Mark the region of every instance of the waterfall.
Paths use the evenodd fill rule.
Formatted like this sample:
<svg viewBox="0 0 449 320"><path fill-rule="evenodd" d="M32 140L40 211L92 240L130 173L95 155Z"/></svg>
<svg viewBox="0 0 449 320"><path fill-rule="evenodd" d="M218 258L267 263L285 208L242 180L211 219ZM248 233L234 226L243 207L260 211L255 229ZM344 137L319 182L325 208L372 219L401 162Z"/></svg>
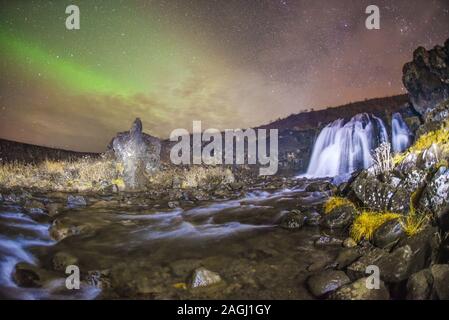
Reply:
<svg viewBox="0 0 449 320"><path fill-rule="evenodd" d="M392 147L394 152L402 152L410 145L411 139L411 133L407 125L404 121L400 113L394 113L392 117Z"/></svg>
<svg viewBox="0 0 449 320"><path fill-rule="evenodd" d="M371 154L372 150L378 147L381 143L389 141L387 131L383 121L377 117L364 113L354 116L347 124L343 119L339 119L327 125L320 133L315 143L306 176L311 177L335 177L351 173L357 169L368 168L372 163L372 158Z"/></svg>

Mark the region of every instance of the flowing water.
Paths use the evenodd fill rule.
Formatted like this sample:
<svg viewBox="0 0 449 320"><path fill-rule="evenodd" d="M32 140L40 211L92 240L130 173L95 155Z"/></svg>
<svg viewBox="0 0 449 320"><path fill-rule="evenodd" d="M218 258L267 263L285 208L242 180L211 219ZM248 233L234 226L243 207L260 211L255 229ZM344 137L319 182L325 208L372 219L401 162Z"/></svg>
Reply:
<svg viewBox="0 0 449 320"><path fill-rule="evenodd" d="M67 209L55 217L61 224L82 231L59 241L52 240L49 230L54 219L42 213L30 213L18 205L7 201L0 205L0 298L41 299L148 298L228 298L307 299L311 298L304 285L304 281L309 274L306 267L317 262L331 262L337 249L327 248L317 249L312 243L320 234L318 227L305 227L298 231L285 230L278 227L279 220L286 210L297 207L312 208L323 201L329 195L319 192L306 192L303 185L291 188L276 191L254 190L239 199L222 200L194 203L180 201L180 207L170 209L164 201L139 203L139 195L133 200L122 201L116 196L89 198L90 206L81 208ZM52 270L52 259L58 251L77 257L83 281L80 290L69 290L65 288L65 273ZM211 290L194 290L182 288L192 271L201 266L219 273L223 279L223 285ZM23 262L35 267L42 283L35 288L20 287L14 279L15 264ZM91 274L108 274L102 288L87 280ZM62 202L65 196L34 195L39 201Z"/></svg>
<svg viewBox="0 0 449 320"><path fill-rule="evenodd" d="M306 174L304 176L313 178L346 176L356 170L369 167L373 164L372 153L380 144L390 141L384 121L376 116L363 113L355 116L347 122L343 119L339 119L329 124L322 129L314 145L312 154ZM407 148L410 144L410 131L399 113L394 113L392 120L392 143L394 152L401 152Z"/></svg>
<svg viewBox="0 0 449 320"><path fill-rule="evenodd" d="M410 146L412 134L407 125L403 119L400 113L394 113L392 119L392 147L394 152L402 152Z"/></svg>

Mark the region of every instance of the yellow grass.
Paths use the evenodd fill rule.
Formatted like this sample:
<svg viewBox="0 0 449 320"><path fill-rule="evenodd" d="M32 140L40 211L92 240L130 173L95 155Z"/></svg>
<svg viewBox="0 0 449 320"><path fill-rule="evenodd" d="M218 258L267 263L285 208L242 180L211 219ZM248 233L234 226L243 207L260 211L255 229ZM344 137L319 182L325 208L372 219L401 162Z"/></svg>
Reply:
<svg viewBox="0 0 449 320"><path fill-rule="evenodd" d="M117 177L117 173L115 169L113 161L102 159L94 159L84 158L76 161L53 161L47 160L36 165L32 164L12 163L0 164L0 186L8 188L21 187L51 190L78 191L82 191L94 189L98 189L101 182L110 182Z"/></svg>
<svg viewBox="0 0 449 320"><path fill-rule="evenodd" d="M351 228L350 234L353 239L357 242L361 241L362 239L371 240L373 236L375 231L386 222L391 220L400 218L402 216L400 214L389 212L382 212L364 211L358 216L357 216Z"/></svg>
<svg viewBox="0 0 449 320"><path fill-rule="evenodd" d="M345 206L347 205L355 207L354 206L354 204L350 201L348 199L341 197L331 197L325 202L324 207L324 213L327 214L329 213L336 208L341 206Z"/></svg>

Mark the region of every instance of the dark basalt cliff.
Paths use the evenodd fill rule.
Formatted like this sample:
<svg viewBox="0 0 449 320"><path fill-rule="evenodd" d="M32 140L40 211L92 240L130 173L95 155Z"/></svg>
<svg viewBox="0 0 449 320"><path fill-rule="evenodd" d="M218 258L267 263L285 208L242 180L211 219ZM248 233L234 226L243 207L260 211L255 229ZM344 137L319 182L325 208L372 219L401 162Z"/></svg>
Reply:
<svg viewBox="0 0 449 320"><path fill-rule="evenodd" d="M432 109L442 101L449 99L449 39L447 39L444 46L436 46L429 51L422 47L417 48L413 55L413 61L406 64L403 69L403 82L409 93L411 101L417 111L423 115Z"/></svg>

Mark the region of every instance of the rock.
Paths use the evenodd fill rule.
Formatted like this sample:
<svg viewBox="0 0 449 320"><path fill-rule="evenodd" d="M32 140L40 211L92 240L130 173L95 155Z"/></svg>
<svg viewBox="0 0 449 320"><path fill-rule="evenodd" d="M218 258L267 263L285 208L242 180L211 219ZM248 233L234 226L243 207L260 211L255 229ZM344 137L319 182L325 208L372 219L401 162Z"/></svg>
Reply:
<svg viewBox="0 0 449 320"><path fill-rule="evenodd" d="M391 253L385 255L375 264L379 267L381 279L386 282L391 283L397 283L403 281L407 279L414 273L423 268L424 266L419 263L418 257L415 252L413 252L410 246L407 245L396 249Z"/></svg>
<svg viewBox="0 0 449 320"><path fill-rule="evenodd" d="M100 271L96 270L92 271L88 271L85 281L90 285L97 288L104 289L109 288L111 287L110 274L110 270L105 269L107 270L102 270Z"/></svg>
<svg viewBox="0 0 449 320"><path fill-rule="evenodd" d="M441 158L441 153L437 144L434 143L427 149L423 151L420 158L421 158L418 164L418 167L424 169L428 170L437 165L437 164Z"/></svg>
<svg viewBox="0 0 449 320"><path fill-rule="evenodd" d="M63 208L63 204L59 203L48 203L46 206L46 210L48 211L48 215L51 217L53 217L57 215L62 212Z"/></svg>
<svg viewBox="0 0 449 320"><path fill-rule="evenodd" d="M307 267L307 271L311 272L315 272L321 270L326 269L327 266L328 268L329 261L321 260L314 262Z"/></svg>
<svg viewBox="0 0 449 320"><path fill-rule="evenodd" d="M312 209L307 209L309 210L305 210L304 214L306 218L306 222L305 220L306 225L311 226L317 226L320 224L321 216L316 210Z"/></svg>
<svg viewBox="0 0 449 320"><path fill-rule="evenodd" d="M314 241L314 245L318 247L333 246L341 246L343 242L341 239L333 238L335 237L325 236L320 236Z"/></svg>
<svg viewBox="0 0 449 320"><path fill-rule="evenodd" d="M395 219L386 222L375 231L373 237L373 242L377 247L384 248L392 246L405 236L405 233L399 220Z"/></svg>
<svg viewBox="0 0 449 320"><path fill-rule="evenodd" d="M44 204L36 200L29 200L25 203L24 208L27 212L32 214L39 215L45 214L45 212L46 208Z"/></svg>
<svg viewBox="0 0 449 320"><path fill-rule="evenodd" d="M433 278L431 273L429 269L424 269L420 271L411 275L407 282L407 289L406 300L426 300L430 298L433 285Z"/></svg>
<svg viewBox="0 0 449 320"><path fill-rule="evenodd" d="M393 186L389 185L380 181L374 176L370 175L368 172L364 171L356 178L351 186L353 192L357 199L362 203L364 207L369 208L375 210L384 210L388 207L390 200L394 194L396 190Z"/></svg>
<svg viewBox="0 0 449 320"><path fill-rule="evenodd" d="M319 274L310 276L307 281L307 285L311 293L316 297L321 297L337 289L346 284L350 283L350 279L347 276L343 271L338 271L328 270Z"/></svg>
<svg viewBox="0 0 449 320"><path fill-rule="evenodd" d="M205 287L213 285L218 283L222 281L222 280L219 274L209 270L203 267L200 267L193 271L193 273L189 282L191 288Z"/></svg>
<svg viewBox="0 0 449 320"><path fill-rule="evenodd" d="M439 234L437 228L430 226L426 226L422 231L415 235L410 237L406 237L400 240L400 241L396 247L400 247L408 245L412 250L414 263L417 267L417 271L425 268L432 263L436 263L438 259L440 248L441 243Z"/></svg>
<svg viewBox="0 0 449 320"><path fill-rule="evenodd" d="M356 261L351 264L347 268L347 273L349 277L353 280L361 278L367 275L366 270L368 266L372 265L376 265L379 259L381 259L384 255L388 253L387 251L379 248L374 248L370 250Z"/></svg>
<svg viewBox="0 0 449 320"><path fill-rule="evenodd" d="M337 300L387 300L390 298L389 293L383 282L384 281L380 281L380 285L379 289L369 289L367 285L367 279L369 282L369 278L361 278L350 284L343 286L330 295L330 299Z"/></svg>
<svg viewBox="0 0 449 320"><path fill-rule="evenodd" d="M449 265L445 264L436 264L438 265L433 265L430 270L433 277L433 286L435 291L437 295L440 300L449 300Z"/></svg>
<svg viewBox="0 0 449 320"><path fill-rule="evenodd" d="M306 192L324 192L329 191L335 189L335 188L330 182L326 181L317 181L310 183L305 189Z"/></svg>
<svg viewBox="0 0 449 320"><path fill-rule="evenodd" d="M391 197L387 207L389 211L398 213L407 214L409 213L410 209L410 198L412 194L412 190L416 190L414 189L406 189L398 187L395 191L392 197Z"/></svg>
<svg viewBox="0 0 449 320"><path fill-rule="evenodd" d="M81 225L73 225L70 220L71 219L64 218L62 219L58 219L54 220L49 230L50 236L57 241L63 240L64 239L70 236L79 234L87 229L87 226Z"/></svg>
<svg viewBox="0 0 449 320"><path fill-rule="evenodd" d="M158 138L142 133L142 122L138 117L134 122L129 132L119 133L111 142L108 147L109 151L112 151L115 157L121 164L124 170L124 182L127 190L140 190L144 189L147 182L146 176L151 175L159 169L160 163L161 143Z"/></svg>
<svg viewBox="0 0 449 320"><path fill-rule="evenodd" d="M23 262L21 262L17 264L16 263L12 277L16 284L21 287L30 288L38 288L42 286L44 281L46 277L45 272L41 269L33 265Z"/></svg>
<svg viewBox="0 0 449 320"><path fill-rule="evenodd" d="M410 172L415 169L416 169L417 166L418 156L417 154L412 152L412 153L407 154L405 158L398 164L397 168L401 173L406 174Z"/></svg>
<svg viewBox="0 0 449 320"><path fill-rule="evenodd" d="M330 212L324 215L322 219L321 225L326 228L333 229L343 229L349 226L352 222L357 212L355 208L351 205L343 205L335 208Z"/></svg>
<svg viewBox="0 0 449 320"><path fill-rule="evenodd" d="M303 213L298 210L293 210L289 212L281 219L280 226L285 229L299 229L305 224L306 218L306 217Z"/></svg>
<svg viewBox="0 0 449 320"><path fill-rule="evenodd" d="M357 243L350 237L349 237L344 240L342 245L344 246L342 247L348 248L352 248L357 246Z"/></svg>
<svg viewBox="0 0 449 320"><path fill-rule="evenodd" d="M449 99L449 38L443 46L436 46L431 50L427 51L423 46L416 49L413 55L413 61L405 64L403 68L403 81L404 85L408 91L412 103L415 109L422 115L424 115L433 109L439 102Z"/></svg>
<svg viewBox="0 0 449 320"><path fill-rule="evenodd" d="M169 201L168 204L167 204L170 209L178 208L180 204L179 203L178 201Z"/></svg>
<svg viewBox="0 0 449 320"><path fill-rule="evenodd" d="M86 199L82 196L76 195L77 196L69 195L67 198L67 206L68 208L72 208L83 207L87 205L87 203Z"/></svg>
<svg viewBox="0 0 449 320"><path fill-rule="evenodd" d="M419 202L420 207L424 208L429 209L434 213L438 221L440 227L444 230L449 230L449 169L442 165L437 171L429 183L424 190Z"/></svg>
<svg viewBox="0 0 449 320"><path fill-rule="evenodd" d="M357 248L347 248L340 251L334 263L337 269L341 270L345 268L361 257L362 254L360 252Z"/></svg>
<svg viewBox="0 0 449 320"><path fill-rule="evenodd" d="M68 253L64 252L58 252L53 256L52 261L52 265L53 269L57 271L61 271L65 272L67 266L73 265L77 265L78 263L78 259L74 256Z"/></svg>

